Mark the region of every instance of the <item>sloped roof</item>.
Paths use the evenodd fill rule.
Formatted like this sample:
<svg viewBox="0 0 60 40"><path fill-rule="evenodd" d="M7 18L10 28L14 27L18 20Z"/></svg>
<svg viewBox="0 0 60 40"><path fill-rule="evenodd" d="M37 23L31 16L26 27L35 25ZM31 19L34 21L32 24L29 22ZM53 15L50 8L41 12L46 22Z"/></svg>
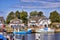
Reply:
<svg viewBox="0 0 60 40"><path fill-rule="evenodd" d="M9 22L15 24L19 24L23 23L21 19L16 18L12 20Z"/></svg>
<svg viewBox="0 0 60 40"><path fill-rule="evenodd" d="M40 17L30 17L29 19L29 23L32 19L33 20L37 22L39 18Z"/></svg>
<svg viewBox="0 0 60 40"><path fill-rule="evenodd" d="M60 22L53 22L55 23L51 23L54 25L60 25Z"/></svg>
<svg viewBox="0 0 60 40"><path fill-rule="evenodd" d="M33 20L37 22L39 22L39 19L44 20L49 19L45 17L43 17L31 16L29 19L29 23L32 19Z"/></svg>

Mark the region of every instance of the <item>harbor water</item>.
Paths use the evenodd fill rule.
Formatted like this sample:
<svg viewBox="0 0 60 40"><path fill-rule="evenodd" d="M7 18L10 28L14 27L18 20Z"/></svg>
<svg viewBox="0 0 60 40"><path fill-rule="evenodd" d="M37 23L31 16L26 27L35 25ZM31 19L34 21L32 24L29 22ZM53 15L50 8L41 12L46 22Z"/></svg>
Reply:
<svg viewBox="0 0 60 40"><path fill-rule="evenodd" d="M33 34L28 34L24 35L24 39L21 40L60 40L60 33L32 33ZM38 38L38 39L35 38L39 37ZM37 34L37 36L35 35Z"/></svg>

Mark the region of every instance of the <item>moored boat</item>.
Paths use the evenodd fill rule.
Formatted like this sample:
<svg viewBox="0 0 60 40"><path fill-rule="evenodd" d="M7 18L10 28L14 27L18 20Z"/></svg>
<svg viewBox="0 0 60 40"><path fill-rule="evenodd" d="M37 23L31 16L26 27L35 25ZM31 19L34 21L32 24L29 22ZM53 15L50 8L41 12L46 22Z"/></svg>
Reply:
<svg viewBox="0 0 60 40"><path fill-rule="evenodd" d="M46 28L42 29L37 29L36 32L54 32L54 29L49 28Z"/></svg>

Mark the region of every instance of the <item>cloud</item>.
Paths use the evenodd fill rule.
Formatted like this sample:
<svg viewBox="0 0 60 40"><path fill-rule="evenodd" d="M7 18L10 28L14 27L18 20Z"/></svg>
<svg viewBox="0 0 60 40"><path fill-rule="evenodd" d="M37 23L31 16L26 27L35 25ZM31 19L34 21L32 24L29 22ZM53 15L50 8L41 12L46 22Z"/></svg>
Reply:
<svg viewBox="0 0 60 40"><path fill-rule="evenodd" d="M53 8L60 7L60 3L51 3L47 4L42 4L42 6L38 5L40 6L34 6L28 5L24 6L16 5L12 7L15 8Z"/></svg>
<svg viewBox="0 0 60 40"><path fill-rule="evenodd" d="M45 1L52 2L56 2L54 1L60 2L60 0L21 0L21 2L36 2Z"/></svg>
<svg viewBox="0 0 60 40"><path fill-rule="evenodd" d="M17 5L13 5L12 8L30 8L31 9L31 8L57 8L60 7L60 2L46 2L46 1L41 1L39 0L37 1L37 0L25 0L25 1L24 0L22 0L23 1L22 4L19 4L19 5L17 4ZM30 2L28 4L25 3ZM23 2L25 2L24 4ZM33 3L35 3L34 5ZM32 3L32 2L34 2ZM26 1L26 2L25 2ZM36 4L37 4L37 5ZM37 6L38 5L38 6Z"/></svg>
<svg viewBox="0 0 60 40"><path fill-rule="evenodd" d="M21 2L39 2L39 0L21 0Z"/></svg>

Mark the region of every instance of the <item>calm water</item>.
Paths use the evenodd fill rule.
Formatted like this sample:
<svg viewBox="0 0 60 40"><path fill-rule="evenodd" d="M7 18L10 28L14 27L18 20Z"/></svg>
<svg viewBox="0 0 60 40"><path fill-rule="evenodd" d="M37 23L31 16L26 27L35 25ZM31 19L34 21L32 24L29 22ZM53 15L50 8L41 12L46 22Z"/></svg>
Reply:
<svg viewBox="0 0 60 40"><path fill-rule="evenodd" d="M60 33L31 33L33 34L29 34L23 35L23 36L21 40L60 40ZM20 38L22 36L21 34Z"/></svg>
<svg viewBox="0 0 60 40"><path fill-rule="evenodd" d="M60 40L60 33L33 33L33 34L27 34L27 35L25 35L25 39L24 40ZM36 34L39 35L39 36L36 36ZM38 37L38 39L35 38ZM41 36L39 37L39 36Z"/></svg>

